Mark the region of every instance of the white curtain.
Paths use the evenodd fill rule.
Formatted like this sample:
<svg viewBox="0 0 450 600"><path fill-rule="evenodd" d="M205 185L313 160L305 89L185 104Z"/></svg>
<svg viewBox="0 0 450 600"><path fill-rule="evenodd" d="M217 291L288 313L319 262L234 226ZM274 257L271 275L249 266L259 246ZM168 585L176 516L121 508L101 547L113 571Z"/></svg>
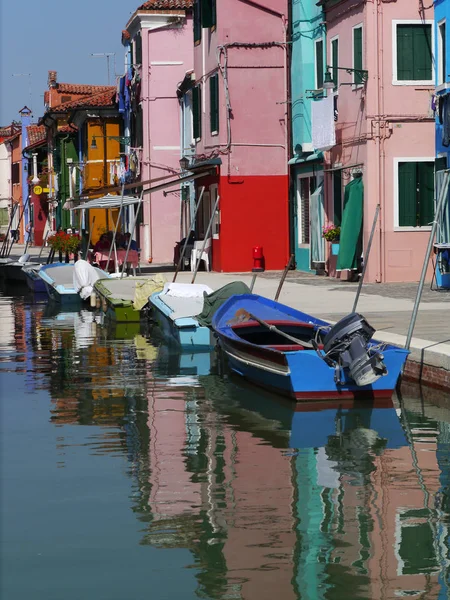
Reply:
<svg viewBox="0 0 450 600"><path fill-rule="evenodd" d="M311 223L310 232L311 256L311 262L325 262L325 242L322 236L322 228L324 224L324 204L323 183L320 184L310 198L310 219Z"/></svg>

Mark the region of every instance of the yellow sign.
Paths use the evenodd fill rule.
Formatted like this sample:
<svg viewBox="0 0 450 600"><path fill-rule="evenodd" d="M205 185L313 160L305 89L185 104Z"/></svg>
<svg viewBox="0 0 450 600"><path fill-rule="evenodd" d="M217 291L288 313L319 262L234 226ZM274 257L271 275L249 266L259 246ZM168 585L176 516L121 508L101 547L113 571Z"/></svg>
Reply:
<svg viewBox="0 0 450 600"><path fill-rule="evenodd" d="M43 188L41 186L37 185L35 187L34 185L33 191L35 195L41 195L43 191Z"/></svg>

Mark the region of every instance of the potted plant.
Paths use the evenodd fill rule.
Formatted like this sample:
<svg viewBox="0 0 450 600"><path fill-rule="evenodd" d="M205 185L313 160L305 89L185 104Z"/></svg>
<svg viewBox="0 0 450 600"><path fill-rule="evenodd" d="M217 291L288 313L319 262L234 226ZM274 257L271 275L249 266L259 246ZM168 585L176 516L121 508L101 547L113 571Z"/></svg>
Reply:
<svg viewBox="0 0 450 600"><path fill-rule="evenodd" d="M77 257L78 252L80 245L80 239L78 235L68 234L63 231L59 231L53 235L48 238L48 244L51 246L53 253L58 252L60 262L62 262L62 257L65 253L65 261L69 263L69 257L71 254Z"/></svg>
<svg viewBox="0 0 450 600"><path fill-rule="evenodd" d="M326 239L329 242L331 242L331 251L332 255L338 255L339 251L340 232L341 230L340 226L336 226L332 223L322 227L322 237Z"/></svg>

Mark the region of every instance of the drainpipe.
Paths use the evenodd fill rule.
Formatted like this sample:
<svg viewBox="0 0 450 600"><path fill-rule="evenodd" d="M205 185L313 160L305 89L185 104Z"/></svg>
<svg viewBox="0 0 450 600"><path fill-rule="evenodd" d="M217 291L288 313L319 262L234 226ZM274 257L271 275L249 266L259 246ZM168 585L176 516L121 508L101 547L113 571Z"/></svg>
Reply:
<svg viewBox="0 0 450 600"><path fill-rule="evenodd" d="M62 200L66 201L66 155L66 142L70 135L66 133L66 136L60 139L61 149L61 183L60 188L61 196L64 196L58 204L58 208L60 217L60 226L62 227L63 223L62 208L63 203Z"/></svg>
<svg viewBox="0 0 450 600"><path fill-rule="evenodd" d="M384 198L382 196L382 190L384 190L384 186L382 186L381 177L383 162L381 155L380 126L381 90L380 55L381 44L380 43L380 29L379 8L380 0L376 0L374 4L375 18L376 44L376 85L377 89L376 96L376 127L375 138L377 155L377 159L376 163L377 167L376 182L376 194L379 199L381 215L379 220L378 253L378 272L376 275L376 282L380 283L383 279L383 229L385 206Z"/></svg>

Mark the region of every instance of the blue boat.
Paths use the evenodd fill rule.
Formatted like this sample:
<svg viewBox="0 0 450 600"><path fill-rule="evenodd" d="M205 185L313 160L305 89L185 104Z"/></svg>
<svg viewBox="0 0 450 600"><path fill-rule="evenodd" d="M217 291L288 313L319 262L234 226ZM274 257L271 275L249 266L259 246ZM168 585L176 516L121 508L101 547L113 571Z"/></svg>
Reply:
<svg viewBox="0 0 450 600"><path fill-rule="evenodd" d="M39 271L42 265L40 264L33 264L28 266L24 266L22 269L29 289L36 293L46 293L46 287L43 279L39 278Z"/></svg>
<svg viewBox="0 0 450 600"><path fill-rule="evenodd" d="M78 290L74 285L73 277L76 264L56 262L42 266L38 273L39 276L44 283L47 292L50 299L63 305L82 304L82 299ZM110 278L109 274L98 268L90 266L94 270L99 278Z"/></svg>
<svg viewBox="0 0 450 600"><path fill-rule="evenodd" d="M168 339L173 340L184 350L203 352L213 350L217 344L211 328L211 320L214 313L224 302L233 295L246 293L250 291L246 284L236 280L215 291L205 285L199 284L166 283L163 290L152 294L149 298L149 303L152 308L152 314L154 319L158 324L164 336Z"/></svg>
<svg viewBox="0 0 450 600"><path fill-rule="evenodd" d="M232 371L259 385L289 396L299 401L366 398L390 398L396 386L401 371L409 352L396 346L382 343L372 339L375 330L369 325L362 315L352 313L334 325L305 313L266 298L252 294L232 296L215 313L212 319L212 327L227 358Z"/></svg>
<svg viewBox="0 0 450 600"><path fill-rule="evenodd" d="M149 299L153 317L159 326L163 335L167 338L173 340L184 350L208 351L214 348L215 344L214 336L209 327L201 326L196 316L203 311L204 301L204 295L212 294L213 290L206 285L198 284L183 284L171 283L165 285L163 290L152 294Z"/></svg>

